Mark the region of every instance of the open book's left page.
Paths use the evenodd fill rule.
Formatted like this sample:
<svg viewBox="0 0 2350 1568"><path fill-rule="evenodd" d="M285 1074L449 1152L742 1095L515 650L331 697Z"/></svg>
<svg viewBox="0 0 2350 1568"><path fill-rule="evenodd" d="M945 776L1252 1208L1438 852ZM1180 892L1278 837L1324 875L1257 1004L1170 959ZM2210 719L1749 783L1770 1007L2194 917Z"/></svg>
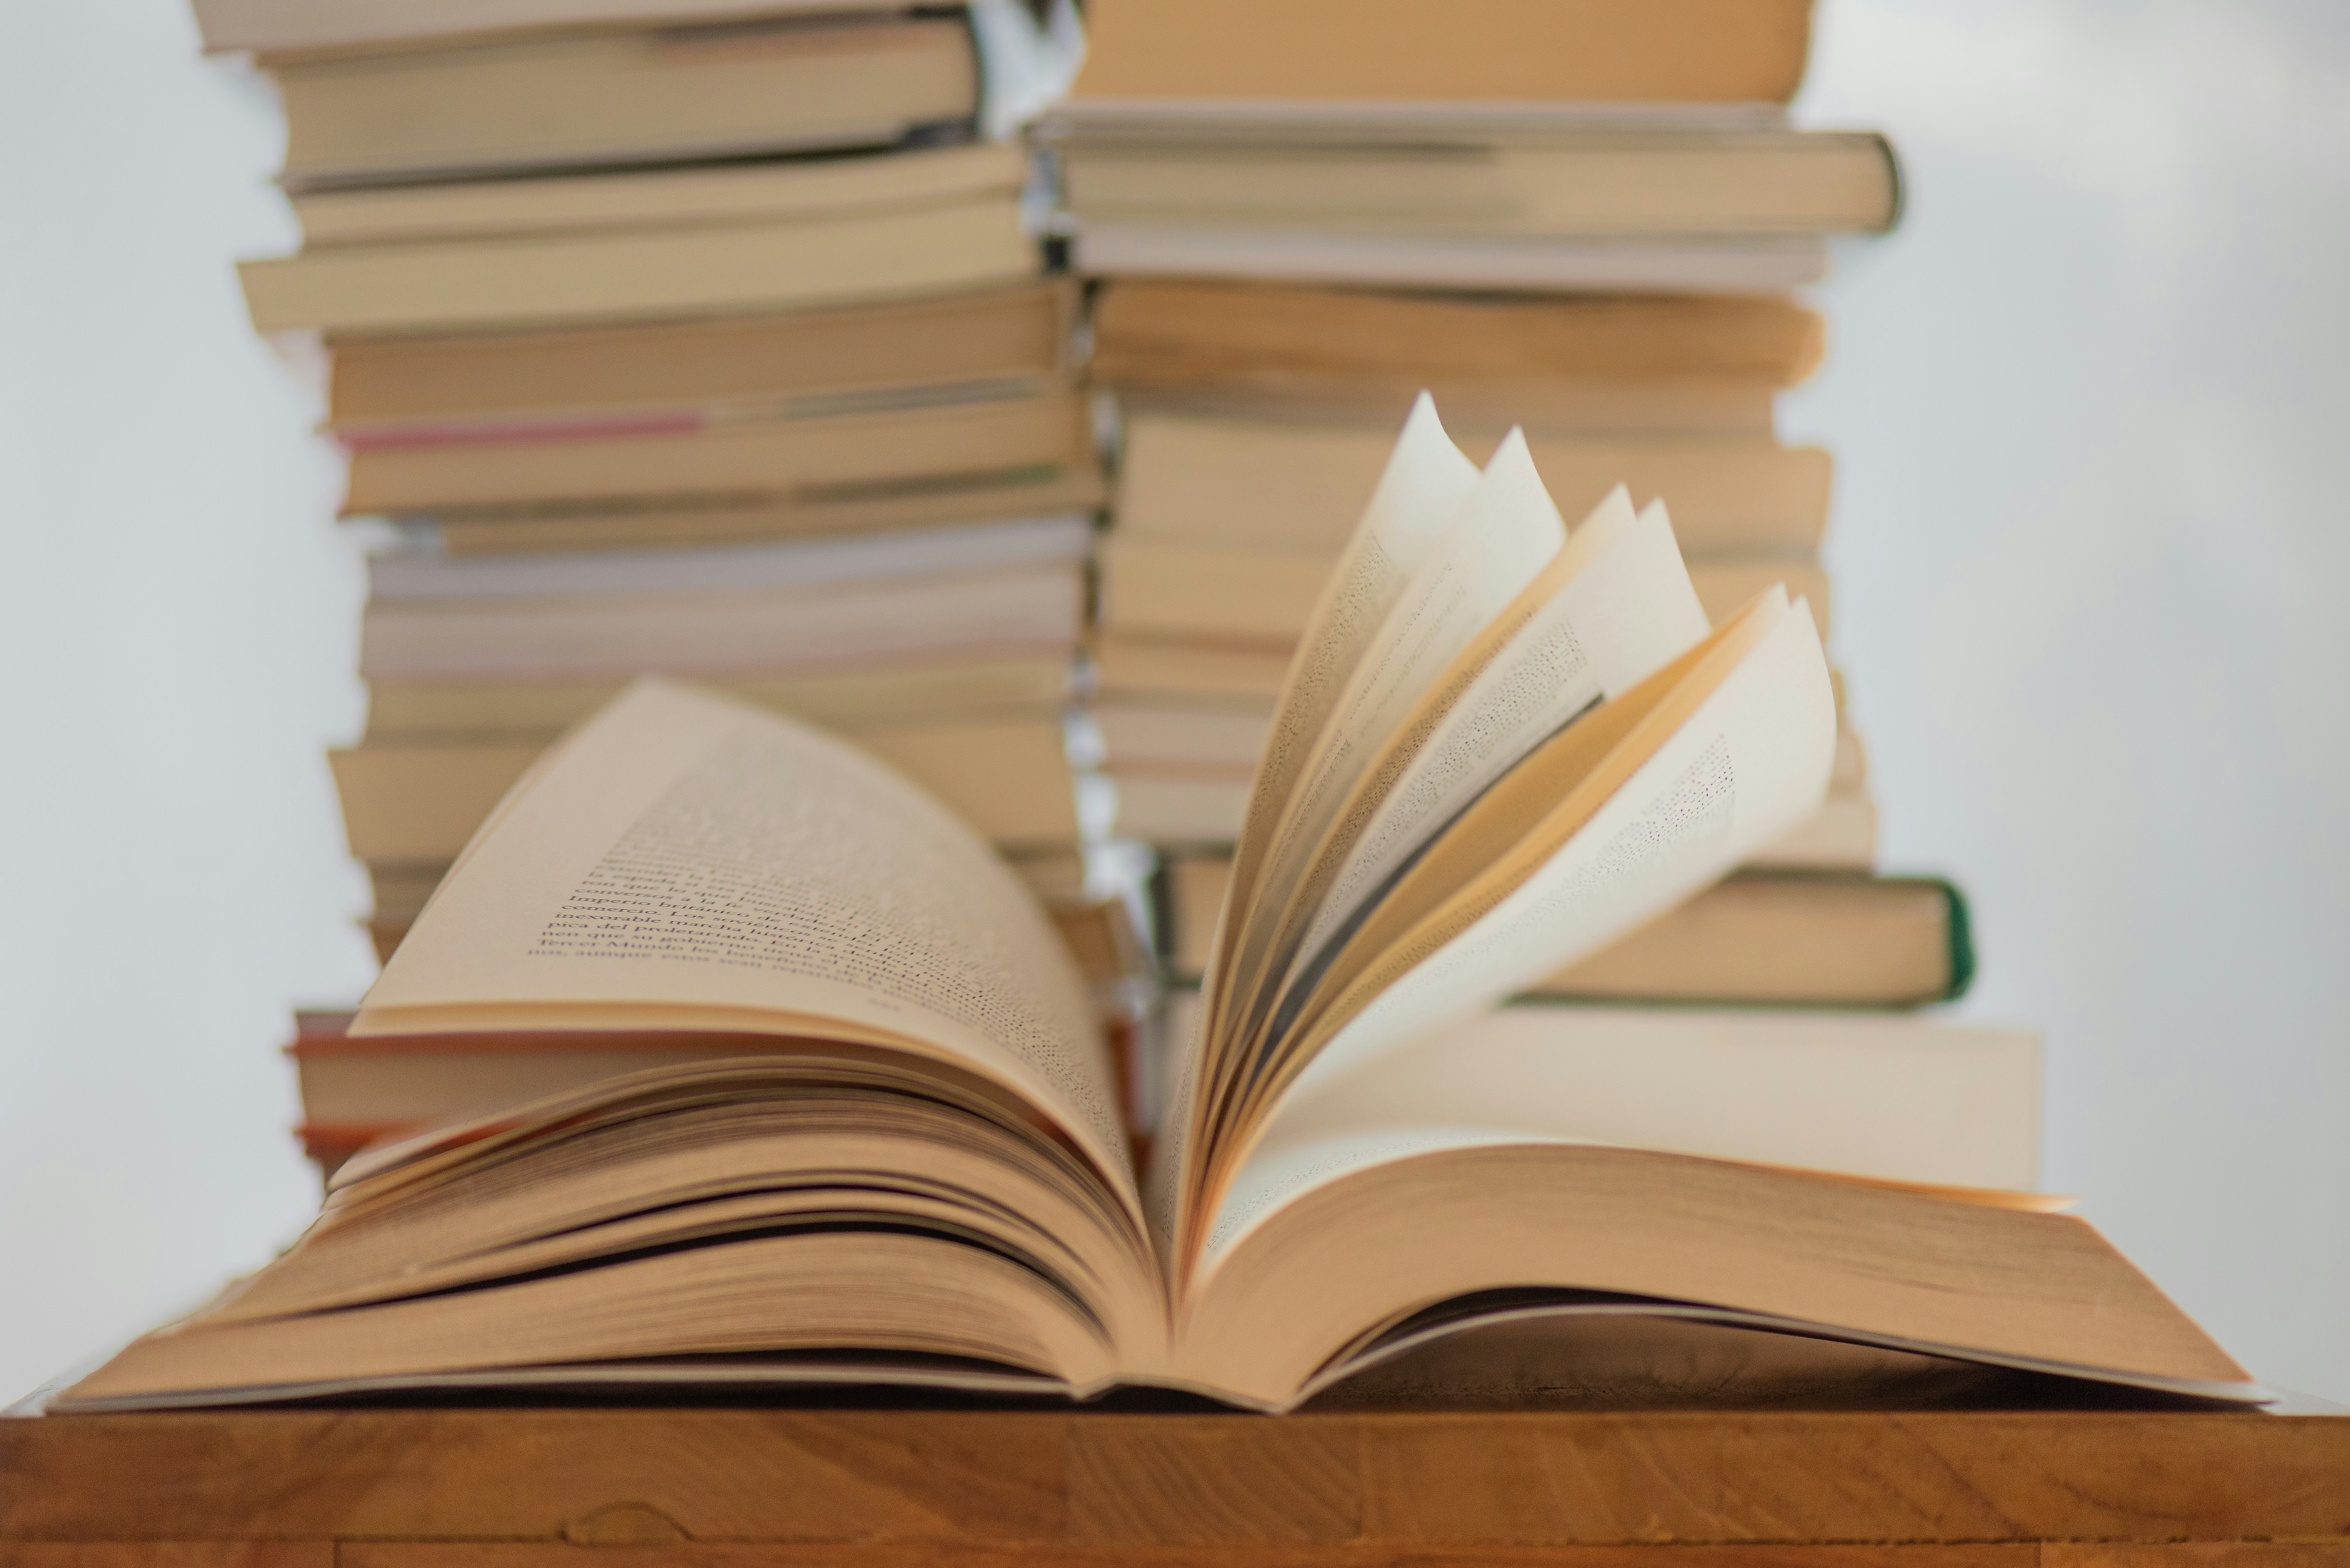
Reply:
<svg viewBox="0 0 2350 1568"><path fill-rule="evenodd" d="M537 1031L723 1030L896 1048L952 1064L1012 1090L1057 1125L1096 1165L1131 1210L1136 1199L1107 1060L1081 980L1031 894L980 838L914 785L853 747L789 721L672 684L644 680L574 733L494 813L390 961L352 1027L354 1034L514 1028Z"/></svg>

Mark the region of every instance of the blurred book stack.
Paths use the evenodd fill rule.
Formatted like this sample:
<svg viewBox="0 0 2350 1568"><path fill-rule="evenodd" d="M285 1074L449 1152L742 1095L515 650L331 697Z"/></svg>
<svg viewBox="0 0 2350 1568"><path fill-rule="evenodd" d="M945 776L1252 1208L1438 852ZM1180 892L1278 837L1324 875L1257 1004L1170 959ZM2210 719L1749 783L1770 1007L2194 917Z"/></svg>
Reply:
<svg viewBox="0 0 2350 1568"><path fill-rule="evenodd" d="M207 45L252 52L281 89L288 134L283 182L303 231L298 254L244 263L242 280L255 327L324 343L328 431L349 456L345 516L379 521L359 655L370 698L365 736L331 758L352 851L372 877L374 944L388 956L473 831L552 740L642 672L675 674L853 736L933 792L1010 856L1055 909L1087 971L1107 981L1148 963L1118 904L1087 897L1066 731L1103 483L1069 356L1076 299L1022 223L1027 151L979 136L984 75L972 20L960 6L516 0L390 6L338 0L203 0ZM305 1042L336 1034L333 1018L305 1021ZM358 1124L312 1147L336 1158Z"/></svg>
<svg viewBox="0 0 2350 1568"><path fill-rule="evenodd" d="M1884 230L1898 216L1899 177L1879 135L1794 130L1784 112L1806 65L1810 0L1474 0L1439 8L1396 0L1095 0L1087 60L1068 102L1038 129L1056 168L1071 265L1090 285L1091 379L1117 406L1120 432L1111 529L1102 548L1096 718L1119 802L1117 830L1160 848L1162 956L1178 981L1199 973L1288 656L1415 392L1429 388L1462 449L1482 461L1511 424L1523 426L1544 480L1570 524L1621 482L1638 504L1664 499L1703 606L1717 621L1773 580L1807 597L1825 633L1833 597L1818 556L1832 490L1830 454L1777 440L1773 402L1821 361L1823 322L1789 291L1825 275L1827 235ZM1561 999L1900 1007L1956 995L1973 967L1963 900L1947 881L1876 874L1877 813L1860 739L1846 723L1824 811L1724 885L1540 988Z"/></svg>
<svg viewBox="0 0 2350 1568"><path fill-rule="evenodd" d="M370 699L365 735L331 758L353 853L370 873L374 944L389 955L473 832L556 736L642 672L674 674L855 737L963 815L1024 872L1118 1019L1149 962L1111 882L1106 838L1155 850L1157 967L1180 986L1203 963L1253 774L1293 647L1417 390L1430 389L1461 446L1481 461L1514 424L1570 522L1617 483L1667 504L1701 602L1715 618L1780 580L1828 627L1829 454L1777 441L1773 400L1819 364L1824 324L1790 291L1825 275L1827 236L1892 224L1899 180L1882 138L1787 125L1809 42L1809 0L1094 0L1077 90L1038 128L1073 276L1052 275L1024 213L1029 152L981 136L989 67L965 9L758 0L199 0L209 46L251 52L282 88L300 252L243 267L255 326L323 343L328 431L349 455L345 514L376 533L360 655ZM1860 739L1846 725L1825 808L1723 885L1537 988L1544 997L1621 1002L1903 1007L1957 994L1973 966L1963 900L1947 881L1876 874L1877 815ZM410 1118L341 1092L308 1140L324 1165ZM305 1016L295 1051L307 1064L366 1057L334 1012ZM1114 496L1095 452L1105 414L1117 434Z"/></svg>

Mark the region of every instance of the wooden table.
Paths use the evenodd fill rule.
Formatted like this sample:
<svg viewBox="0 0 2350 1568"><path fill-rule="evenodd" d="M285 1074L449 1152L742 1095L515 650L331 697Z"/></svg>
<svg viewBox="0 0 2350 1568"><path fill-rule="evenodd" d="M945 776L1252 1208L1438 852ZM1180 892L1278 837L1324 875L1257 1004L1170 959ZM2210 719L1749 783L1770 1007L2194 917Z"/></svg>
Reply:
<svg viewBox="0 0 2350 1568"><path fill-rule="evenodd" d="M1141 1563L1165 1568L1548 1564L1603 1568L2350 1568L2350 1415L2167 1409L1347 1411L1270 1417L1201 1411L776 1407L733 1406L385 1407L0 1417L0 1563L10 1568L597 1568Z"/></svg>

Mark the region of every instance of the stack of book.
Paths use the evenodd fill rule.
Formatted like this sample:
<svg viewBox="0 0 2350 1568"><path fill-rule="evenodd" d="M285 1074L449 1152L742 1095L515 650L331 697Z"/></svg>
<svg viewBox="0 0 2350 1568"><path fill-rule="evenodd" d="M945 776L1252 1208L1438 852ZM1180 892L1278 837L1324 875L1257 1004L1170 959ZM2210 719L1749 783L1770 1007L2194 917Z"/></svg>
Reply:
<svg viewBox="0 0 2350 1568"><path fill-rule="evenodd" d="M972 19L955 6L554 3L397 7L296 0L208 0L200 9L213 47L252 51L281 88L288 133L283 181L303 231L299 254L244 263L242 282L257 327L324 342L328 431L349 455L345 515L379 521L359 652L370 700L365 736L331 758L352 850L372 877L374 942L388 956L490 810L556 737L642 672L670 672L853 736L932 792L1030 873L1097 974L1115 974L1136 952L1113 905L1087 899L1066 726L1102 485L1090 417L1068 362L1076 300L1022 221L1028 152L978 135L983 75ZM347 1137L311 1144L331 1160Z"/></svg>
<svg viewBox="0 0 2350 1568"><path fill-rule="evenodd" d="M1160 846L1163 951L1179 978L1200 973L1283 671L1413 395L1429 389L1462 450L1482 460L1515 424L1570 523L1621 483L1638 504L1663 499L1701 604L1717 622L1773 581L1807 598L1825 630L1832 595L1818 556L1830 504L1831 456L1775 439L1773 400L1818 365L1824 324L1787 290L1824 275L1827 234L1885 229L1898 214L1899 180L1881 136L1791 129L1783 112L1806 63L1809 0L1648 6L1605 0L1544 7L1492 0L1439 9L1388 0L1338 5L1106 0L1090 9L1091 51L1071 99L1039 129L1055 161L1074 267L1093 281L1091 378L1114 397L1122 429L1112 528L1102 551L1097 714L1122 832ZM1579 999L1901 1006L1956 995L1972 971L1964 903L1947 881L1874 875L1877 821L1860 738L1843 722L1827 803L1718 888L1539 988Z"/></svg>

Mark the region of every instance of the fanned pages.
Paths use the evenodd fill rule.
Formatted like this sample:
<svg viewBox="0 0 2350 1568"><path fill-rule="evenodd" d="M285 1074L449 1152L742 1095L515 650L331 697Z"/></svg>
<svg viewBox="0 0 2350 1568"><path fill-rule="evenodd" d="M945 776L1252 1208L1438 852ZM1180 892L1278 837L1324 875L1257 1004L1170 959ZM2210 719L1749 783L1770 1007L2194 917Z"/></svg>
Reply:
<svg viewBox="0 0 2350 1568"><path fill-rule="evenodd" d="M1342 553L1316 604L1308 632L1293 659L1252 788L1246 819L1237 848L1226 910L1250 908L1269 842L1293 784L1326 724L1341 687L1369 640L1480 475L1445 433L1431 399L1423 392L1415 401L1356 531ZM1195 1085L1215 1067L1205 1048L1216 1036L1212 1028L1201 1036L1199 1071L1184 1070L1159 1145L1158 1165L1168 1176L1153 1183L1163 1196L1154 1209L1161 1229L1170 1231L1201 1102ZM1208 967L1222 983L1211 987L1211 997L1223 997L1232 960L1227 921L1221 921Z"/></svg>
<svg viewBox="0 0 2350 1568"><path fill-rule="evenodd" d="M1263 867L1247 916L1236 929L1239 950L1229 983L1237 991L1246 988L1249 1023L1263 1025L1263 973L1286 961L1291 918L1299 899L1314 891L1306 883L1315 849L1337 821L1358 782L1381 761L1412 743L1414 736L1398 729L1458 665L1495 618L1507 612L1565 541L1565 528L1540 483L1522 433L1513 431L1503 443L1446 529L1367 641L1271 830Z"/></svg>
<svg viewBox="0 0 2350 1568"><path fill-rule="evenodd" d="M1535 601L1456 698L1427 716L1427 738L1388 774L1373 776L1344 815L1361 826L1326 854L1336 861L1301 946L1300 963L1309 962L1440 830L1534 747L1604 699L1619 694L1702 639L1708 628L1679 558L1661 502L1632 517L1628 497L1619 486L1576 531L1573 542L1583 552L1565 550L1524 596Z"/></svg>
<svg viewBox="0 0 2350 1568"><path fill-rule="evenodd" d="M1431 1335L1500 1318L1671 1314L2245 1402L2264 1392L2062 1201L1999 1185L2030 1178L2037 1058L2032 1041L1985 1030L1856 1064L1807 1029L1751 1031L1728 1046L1575 1009L1490 1011L1494 1002L1691 896L1819 806L1836 755L1835 701L1810 607L1774 585L1710 628L1659 504L1638 512L1621 487L1568 531L1514 434L1480 474L1420 398L1312 619L1274 716L1150 1183L1134 1179L1100 1021L1035 895L961 820L854 745L715 695L641 680L554 744L491 813L415 920L338 1049L476 1064L528 1057L532 1101L420 1119L342 1168L321 1216L289 1251L192 1317L140 1341L57 1400L61 1409L147 1407L420 1390L869 1383L1086 1398L1123 1385L1170 1386L1277 1411Z"/></svg>

